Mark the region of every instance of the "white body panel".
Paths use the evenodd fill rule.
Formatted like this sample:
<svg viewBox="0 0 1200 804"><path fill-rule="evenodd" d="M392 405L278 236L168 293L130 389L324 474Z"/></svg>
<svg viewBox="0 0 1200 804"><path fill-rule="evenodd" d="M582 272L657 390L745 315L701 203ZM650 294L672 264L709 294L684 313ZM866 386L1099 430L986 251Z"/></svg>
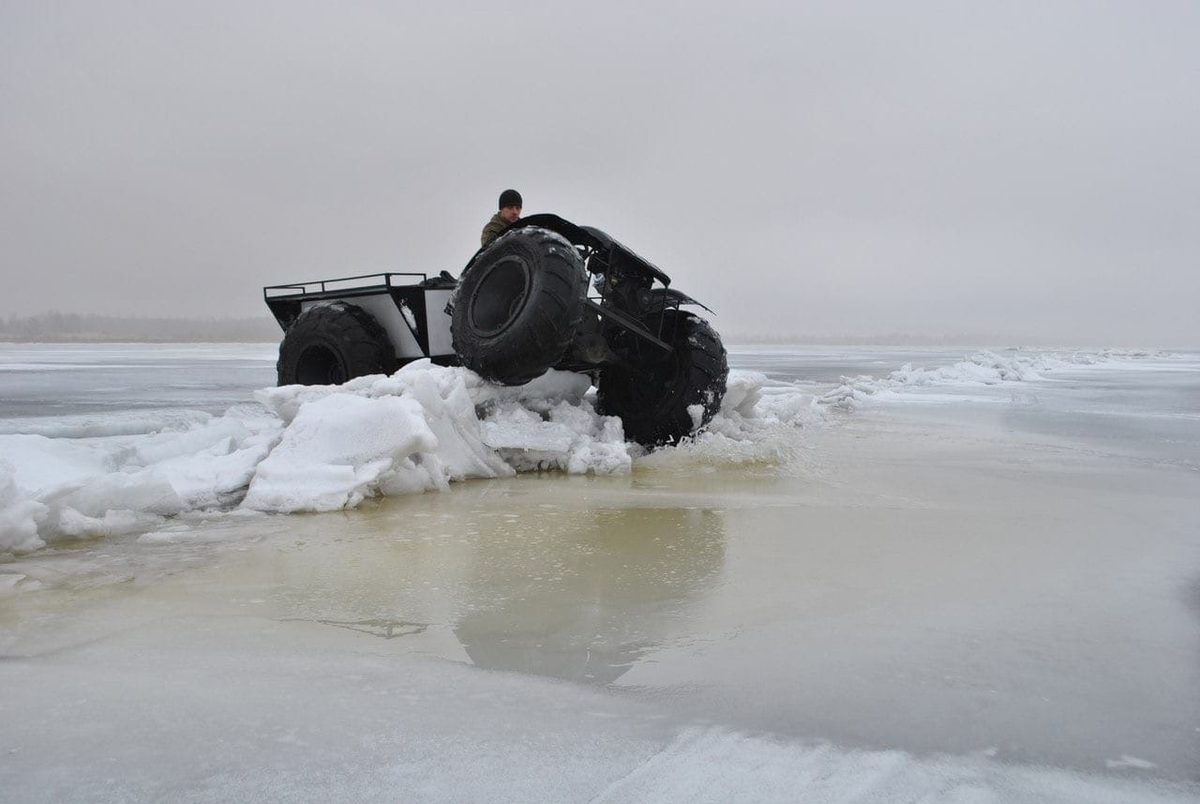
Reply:
<svg viewBox="0 0 1200 804"><path fill-rule="evenodd" d="M339 301L358 306L370 313L386 332L399 360L409 360L426 357L413 332L417 324L415 313L402 302L399 309L390 295L385 292L377 294L349 296L343 299L330 298L301 302L301 311L316 305ZM430 357L454 355L450 330L450 317L444 310L453 292L449 289L428 289L424 291L426 305L426 325L429 333Z"/></svg>

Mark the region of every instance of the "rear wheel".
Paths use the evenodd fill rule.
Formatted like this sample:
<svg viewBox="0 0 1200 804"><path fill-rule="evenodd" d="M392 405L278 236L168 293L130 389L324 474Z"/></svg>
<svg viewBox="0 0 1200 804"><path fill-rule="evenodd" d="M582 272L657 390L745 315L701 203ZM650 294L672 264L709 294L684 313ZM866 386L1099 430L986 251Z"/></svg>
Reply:
<svg viewBox="0 0 1200 804"><path fill-rule="evenodd" d="M277 370L279 384L330 385L341 384L355 377L372 374L387 374L394 370L396 362L394 350L384 330L372 316L360 307L343 302L314 305L301 313L287 331L281 344Z"/></svg>
<svg viewBox="0 0 1200 804"><path fill-rule="evenodd" d="M451 328L453 346L463 365L491 381L506 385L521 385L543 374L563 357L580 323L588 280L580 255L570 243L552 231L533 227L512 230L496 239L460 279L454 298Z"/></svg>
<svg viewBox="0 0 1200 804"><path fill-rule="evenodd" d="M728 372L726 353L718 335L706 321L690 313L678 310L666 310L661 319L656 318L646 323L652 332L658 332L661 323L662 338L672 345L673 351L669 356L643 348L641 356L630 359L630 366L608 366L602 370L598 387L598 403L600 412L622 418L626 438L646 446L674 443L706 426L719 409L725 391Z"/></svg>

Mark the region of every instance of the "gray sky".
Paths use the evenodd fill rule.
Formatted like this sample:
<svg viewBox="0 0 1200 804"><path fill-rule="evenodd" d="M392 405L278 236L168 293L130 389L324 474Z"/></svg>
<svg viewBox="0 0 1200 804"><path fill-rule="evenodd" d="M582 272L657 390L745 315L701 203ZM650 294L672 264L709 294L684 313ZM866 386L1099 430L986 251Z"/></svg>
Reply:
<svg viewBox="0 0 1200 804"><path fill-rule="evenodd" d="M843 2L717 3L423 2L0 2L0 315L47 311L234 316L262 314L261 285L386 270L457 271L473 252L500 190L513 185L525 195L525 212L551 211L610 232L670 273L676 285L715 308L717 329L736 335L997 335L1033 344L1200 345L1200 8L1196 2Z"/></svg>

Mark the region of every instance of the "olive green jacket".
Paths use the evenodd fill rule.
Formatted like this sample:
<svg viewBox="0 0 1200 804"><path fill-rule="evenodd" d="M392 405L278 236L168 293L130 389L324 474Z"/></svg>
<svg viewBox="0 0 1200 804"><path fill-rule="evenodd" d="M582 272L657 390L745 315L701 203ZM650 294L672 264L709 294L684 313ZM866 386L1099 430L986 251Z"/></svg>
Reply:
<svg viewBox="0 0 1200 804"><path fill-rule="evenodd" d="M485 246L500 233L510 225L508 221L498 211L483 228L481 236L481 246Z"/></svg>

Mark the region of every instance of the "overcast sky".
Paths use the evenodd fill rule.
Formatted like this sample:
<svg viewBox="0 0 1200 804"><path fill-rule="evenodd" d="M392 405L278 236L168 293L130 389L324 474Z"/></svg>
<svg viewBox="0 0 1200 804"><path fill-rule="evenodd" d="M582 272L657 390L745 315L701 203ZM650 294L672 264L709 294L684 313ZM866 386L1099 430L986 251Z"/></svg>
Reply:
<svg viewBox="0 0 1200 804"><path fill-rule="evenodd" d="M0 0L0 315L59 311L182 316L265 315L261 285L388 270L457 271L473 252L500 190L512 185L525 195L525 214L548 210L607 231L662 267L677 286L716 309L716 327L737 336L997 335L1027 343L1200 346L1200 2L1167 2L689 2L55 2Z"/></svg>

